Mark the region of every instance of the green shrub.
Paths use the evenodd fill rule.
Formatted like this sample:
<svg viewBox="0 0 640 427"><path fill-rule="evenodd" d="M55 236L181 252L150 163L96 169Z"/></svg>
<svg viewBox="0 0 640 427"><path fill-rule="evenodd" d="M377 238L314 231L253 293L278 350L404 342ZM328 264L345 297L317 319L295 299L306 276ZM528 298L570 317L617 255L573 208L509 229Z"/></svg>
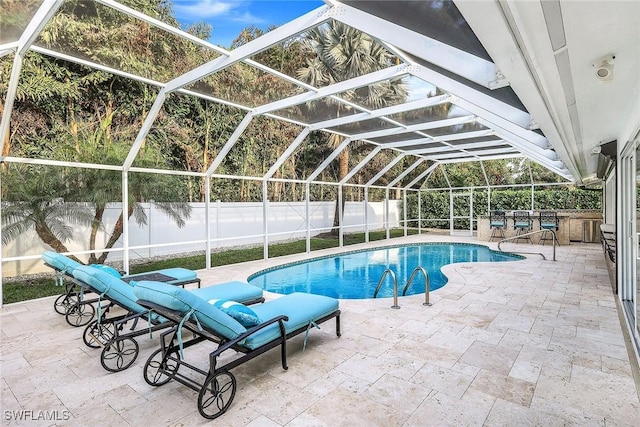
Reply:
<svg viewBox="0 0 640 427"><path fill-rule="evenodd" d="M534 191L534 206L536 210L563 210L602 209L602 192L570 188L556 188L554 189L543 189ZM421 211L422 227L439 228L449 228L448 219L450 215L450 192L421 192ZM491 190L491 209L514 210L531 210L531 189L526 189ZM488 213L487 199L488 191L473 191L473 217ZM418 193L407 194L407 217L413 219L418 217L417 207ZM454 198L454 216L468 215L468 205L466 197ZM456 228L468 228L468 220L460 219L456 221Z"/></svg>

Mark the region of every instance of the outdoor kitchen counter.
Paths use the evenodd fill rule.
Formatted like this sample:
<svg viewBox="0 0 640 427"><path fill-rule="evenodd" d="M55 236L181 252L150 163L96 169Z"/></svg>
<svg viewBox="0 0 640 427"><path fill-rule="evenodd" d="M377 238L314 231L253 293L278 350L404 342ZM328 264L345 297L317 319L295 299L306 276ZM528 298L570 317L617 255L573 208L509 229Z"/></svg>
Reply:
<svg viewBox="0 0 640 427"><path fill-rule="evenodd" d="M602 213L598 210L568 210L566 211L557 211L558 217L559 229L556 233L556 237L561 245L570 243L570 241L583 241L584 235L585 223L594 221L598 222L602 222ZM477 217L477 236L478 240L489 241L492 232L488 215L481 215ZM513 237L515 234L512 211L506 211L506 216L507 222L504 231L505 238ZM539 211L533 211L531 216L532 220L532 231L539 230L540 226L538 219ZM531 236L534 243L537 243L542 234ZM494 241L499 241L500 239L494 237Z"/></svg>

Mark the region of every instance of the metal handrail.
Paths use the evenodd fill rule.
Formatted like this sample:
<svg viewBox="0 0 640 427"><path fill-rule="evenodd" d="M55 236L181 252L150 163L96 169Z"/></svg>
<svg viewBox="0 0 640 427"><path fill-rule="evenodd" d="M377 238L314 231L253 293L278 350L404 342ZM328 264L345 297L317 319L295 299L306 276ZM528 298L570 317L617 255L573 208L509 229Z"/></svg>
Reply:
<svg viewBox="0 0 640 427"><path fill-rule="evenodd" d="M392 278L393 282L393 292L394 304L390 307L394 309L399 309L400 307L398 304L398 289L397 280L395 274L391 269L387 268L383 273L374 292L373 298L376 298L379 291L387 275L390 274Z"/></svg>
<svg viewBox="0 0 640 427"><path fill-rule="evenodd" d="M556 231L549 229L543 229L541 230L537 230L515 236L508 238L502 239L504 240L499 241L497 247L499 251L504 252L500 247L501 243L537 234L551 232L553 239L553 261L556 261L556 248L557 240ZM547 260L544 254L537 252L513 251L509 251L513 253L526 254L531 254L540 255L543 260Z"/></svg>
<svg viewBox="0 0 640 427"><path fill-rule="evenodd" d="M430 291L429 287L429 278L428 274L424 268L418 265L413 271L402 292L402 296L405 296L408 289L413 280L418 272L422 272L425 279L425 301L422 305L431 306L431 304L429 301L429 295Z"/></svg>

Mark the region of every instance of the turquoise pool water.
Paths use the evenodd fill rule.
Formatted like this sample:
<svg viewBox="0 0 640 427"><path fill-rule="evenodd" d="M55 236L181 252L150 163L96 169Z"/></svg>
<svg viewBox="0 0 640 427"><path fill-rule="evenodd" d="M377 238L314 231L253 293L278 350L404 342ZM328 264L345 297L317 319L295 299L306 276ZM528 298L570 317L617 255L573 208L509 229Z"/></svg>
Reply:
<svg viewBox="0 0 640 427"><path fill-rule="evenodd" d="M297 292L303 292L345 299L363 299L372 298L376 287L385 270L389 268L395 273L400 294L415 268L421 266L428 272L431 291L446 285L447 279L440 269L447 264L466 262L500 262L520 260L525 257L495 251L483 245L452 243L428 243L397 246L350 252L285 265L261 271L249 277L248 282L273 293L286 294ZM425 281L422 274L418 273L407 291L406 296L425 292ZM393 297L393 284L389 274L378 293L379 297Z"/></svg>

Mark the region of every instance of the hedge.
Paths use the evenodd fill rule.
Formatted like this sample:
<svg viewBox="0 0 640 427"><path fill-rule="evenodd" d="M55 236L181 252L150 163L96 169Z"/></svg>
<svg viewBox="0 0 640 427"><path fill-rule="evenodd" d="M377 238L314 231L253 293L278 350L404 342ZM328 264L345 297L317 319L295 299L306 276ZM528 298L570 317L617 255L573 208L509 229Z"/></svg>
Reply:
<svg viewBox="0 0 640 427"><path fill-rule="evenodd" d="M534 191L534 209L539 210L569 210L602 209L602 192L572 188L570 189L547 189ZM449 192L422 192L421 197L422 210L421 208L422 227L437 228L448 228L449 208L450 197ZM491 190L491 209L514 210L531 210L531 189L526 189ZM487 191L473 191L473 217L487 214ZM468 202L466 197L454 198L454 216L468 216ZM407 218L417 218L417 193L407 194ZM456 228L463 228L468 227L468 220L456 219ZM412 227L417 227L417 220L412 220L408 225ZM434 219L446 219L446 221L434 221Z"/></svg>

